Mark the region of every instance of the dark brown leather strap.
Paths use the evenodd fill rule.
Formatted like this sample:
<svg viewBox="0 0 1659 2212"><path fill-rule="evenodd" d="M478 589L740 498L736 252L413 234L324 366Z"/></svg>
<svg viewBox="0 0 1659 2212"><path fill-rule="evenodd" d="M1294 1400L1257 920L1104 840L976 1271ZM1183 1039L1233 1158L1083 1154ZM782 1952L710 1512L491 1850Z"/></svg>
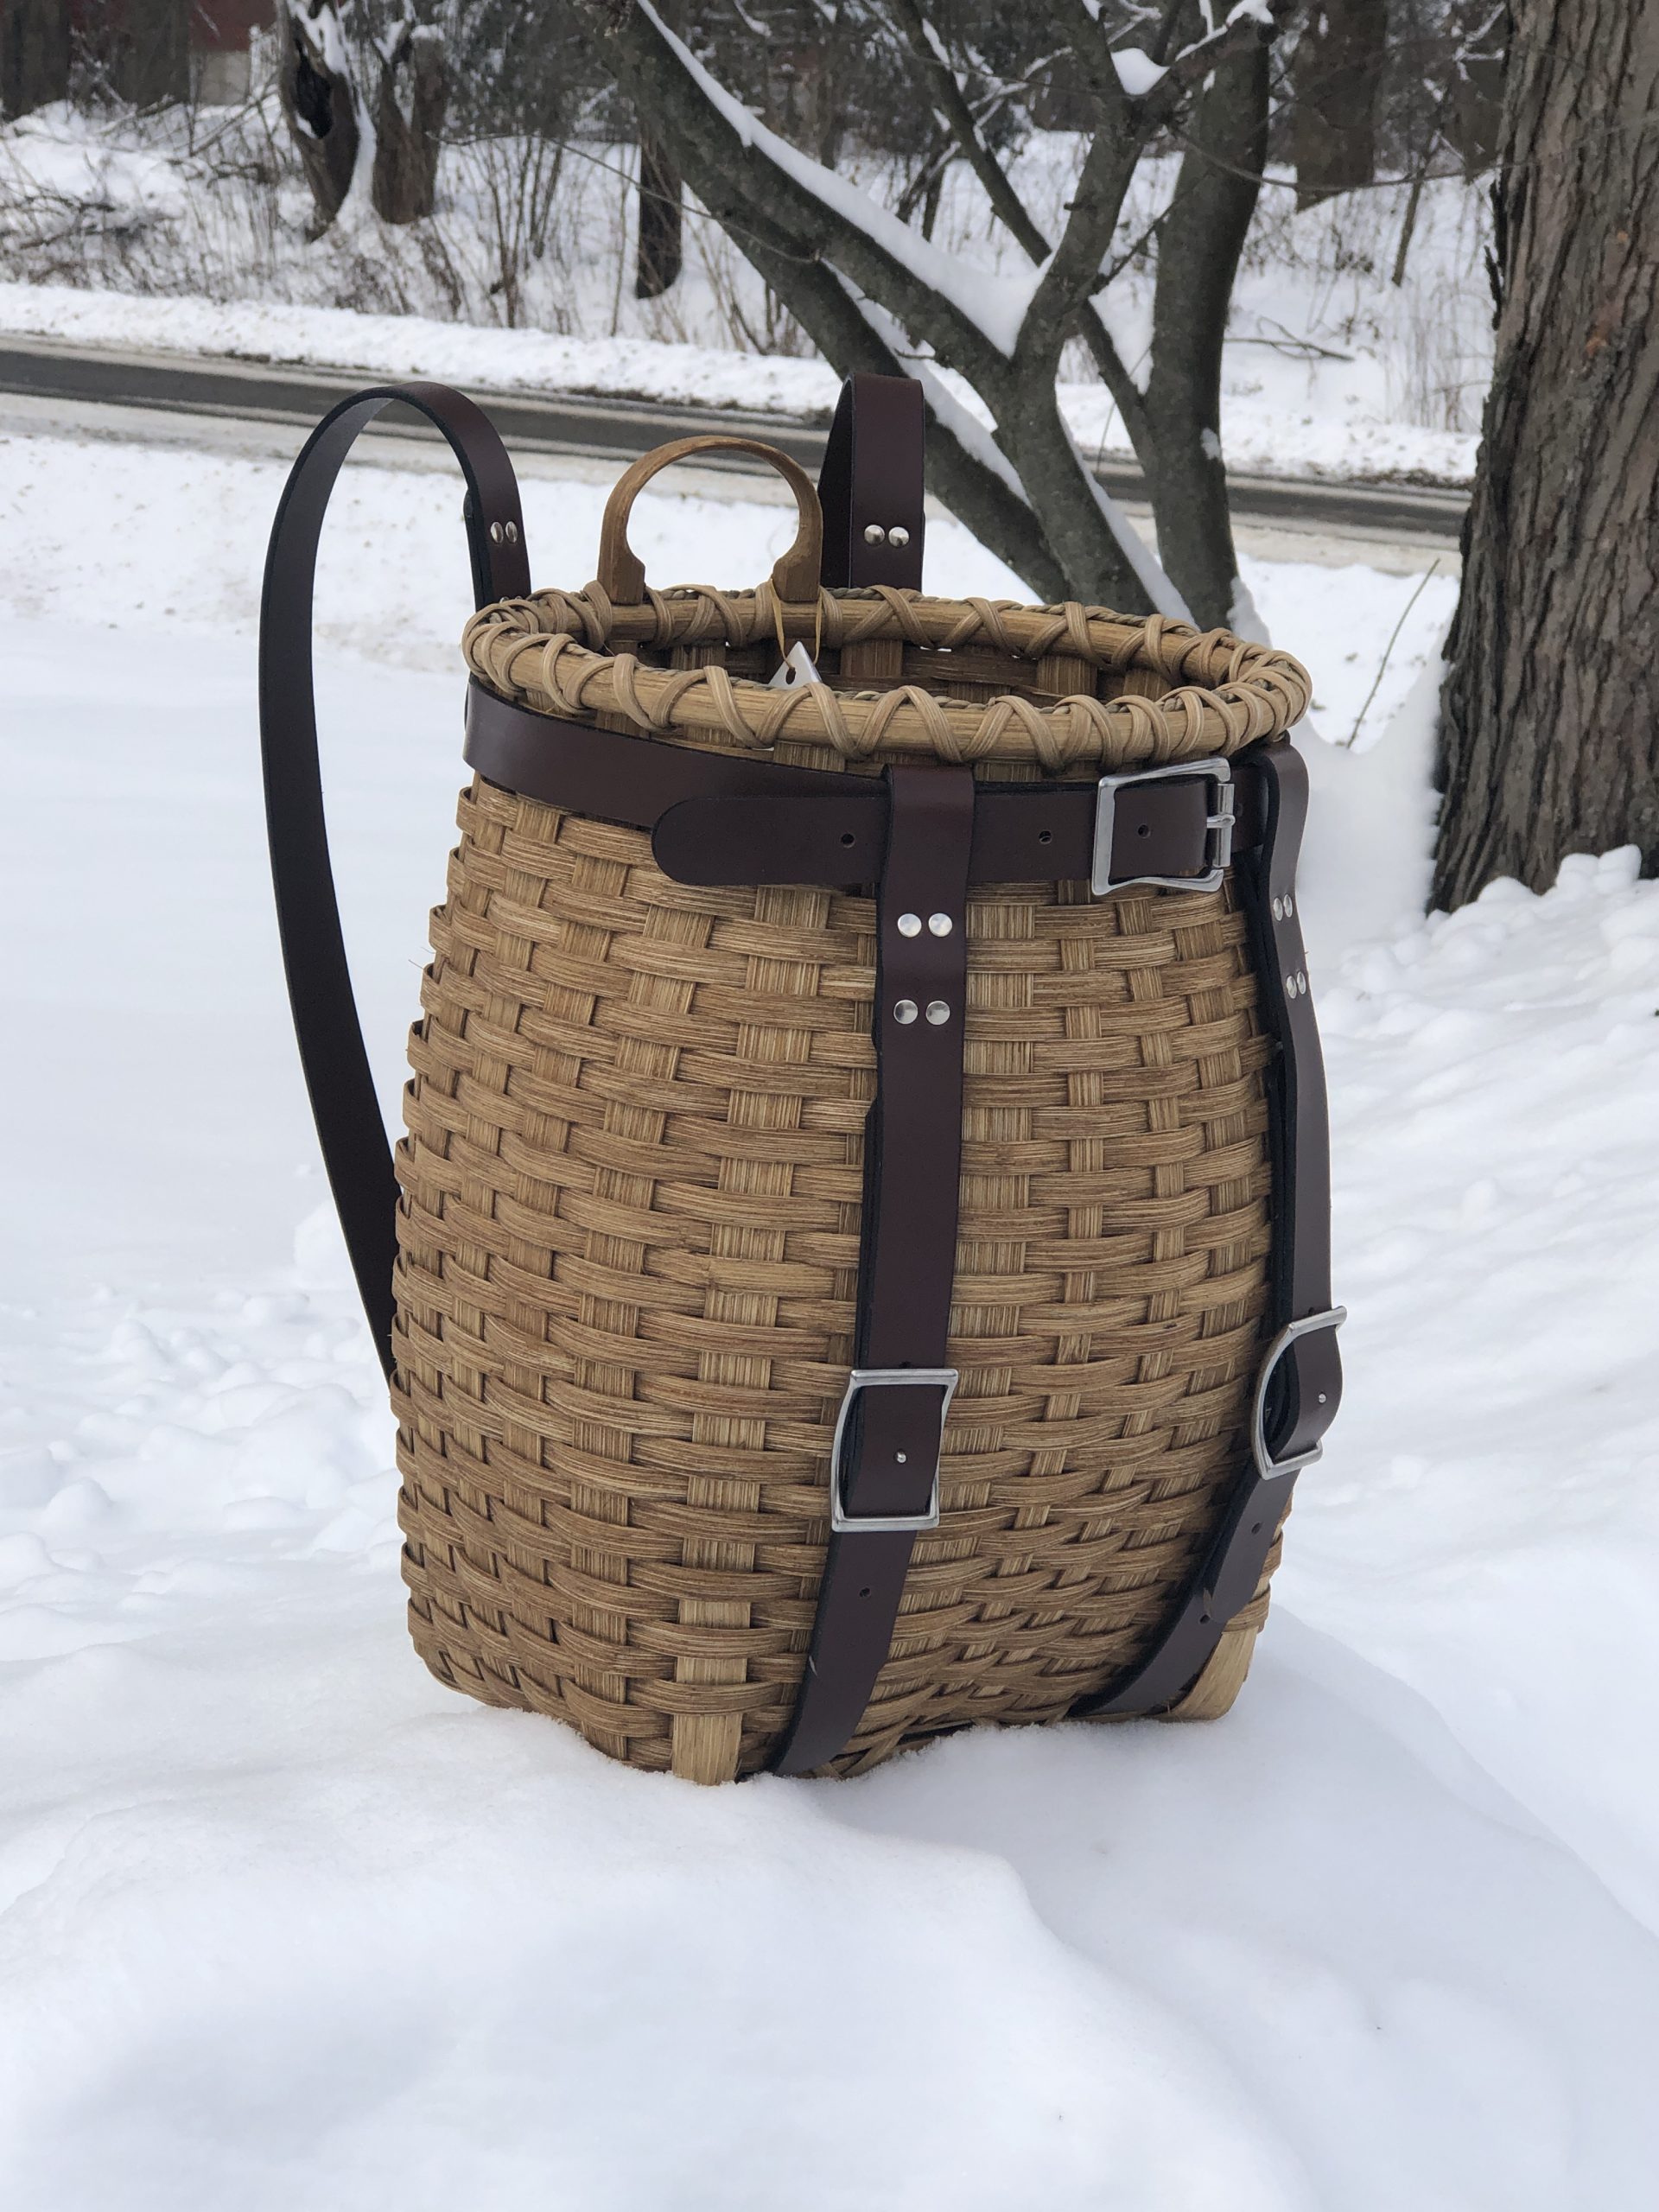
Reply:
<svg viewBox="0 0 1659 2212"><path fill-rule="evenodd" d="M874 881L886 830L887 799L883 782L593 729L504 701L474 682L468 695L465 758L486 780L568 810L651 830L657 864L677 881L702 885L801 882L831 884ZM980 785L974 823L969 880L1001 883L1090 880L1099 806L1098 779L1081 784ZM1115 883L1143 877L1199 878L1212 854L1213 779L1197 772L1128 785L1117 793L1112 816L1111 867ZM1255 835L1253 809L1242 807L1235 851Z"/></svg>
<svg viewBox="0 0 1659 2212"><path fill-rule="evenodd" d="M856 1730L890 1647L916 1533L938 1523L939 1443L956 1378L945 1365L955 1267L961 1147L967 880L976 804L972 771L965 767L899 766L888 769L888 832L877 901L878 954L873 1027L877 1058L876 1096L867 1122L861 1261L853 1370L837 1424L830 1473L831 1529L813 1636L798 1703L773 1767L785 1775L809 1772L838 1754Z"/></svg>
<svg viewBox="0 0 1659 2212"><path fill-rule="evenodd" d="M359 433L395 401L414 409L443 434L460 463L468 488L464 511L477 604L527 593L529 573L517 485L511 464L493 425L471 401L443 386L423 383L372 389L340 404L317 426L290 471L273 527L265 571L259 643L259 702L266 817L283 954L299 1050L328 1178L377 1351L388 1377L391 1375L392 1280L397 1185L354 1003L329 856L315 723L311 630L315 562L323 518L337 474Z"/></svg>
<svg viewBox="0 0 1659 2212"><path fill-rule="evenodd" d="M823 583L830 588L883 584L919 590L922 583L925 522L923 489L925 412L921 383L914 379L860 373L849 378L842 385L821 471L818 490L824 521Z"/></svg>
<svg viewBox="0 0 1659 2212"><path fill-rule="evenodd" d="M1262 810L1262 835L1254 853L1241 857L1238 872L1256 944L1262 1013L1278 1047L1268 1080L1274 1183L1273 1336L1257 1382L1250 1457L1204 1561L1160 1639L1130 1676L1073 1708L1080 1717L1121 1717L1166 1711L1197 1681L1233 1617L1253 1599L1300 1470L1316 1458L1338 1407L1342 1378L1336 1333L1344 1311L1331 1306L1329 1123L1321 1053L1311 1003L1294 873L1306 813L1307 768L1287 740L1248 755L1258 779Z"/></svg>

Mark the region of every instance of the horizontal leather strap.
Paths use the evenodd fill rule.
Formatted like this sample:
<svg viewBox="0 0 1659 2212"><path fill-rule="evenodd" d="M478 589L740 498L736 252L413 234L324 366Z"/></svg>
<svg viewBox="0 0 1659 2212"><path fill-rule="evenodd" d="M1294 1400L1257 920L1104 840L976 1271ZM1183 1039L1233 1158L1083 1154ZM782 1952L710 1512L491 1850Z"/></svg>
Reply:
<svg viewBox="0 0 1659 2212"><path fill-rule="evenodd" d="M657 864L675 880L703 886L770 883L851 884L877 880L887 836L888 798L883 782L601 730L505 701L474 681L469 690L465 759L487 781L573 812L652 831ZM968 877L972 883L1088 880L1093 868L1098 781L1058 784L979 785ZM1111 873L1119 883L1146 876L1202 878L1210 861L1211 779L1197 772L1126 785L1116 795ZM1255 810L1243 782L1235 851L1253 842Z"/></svg>

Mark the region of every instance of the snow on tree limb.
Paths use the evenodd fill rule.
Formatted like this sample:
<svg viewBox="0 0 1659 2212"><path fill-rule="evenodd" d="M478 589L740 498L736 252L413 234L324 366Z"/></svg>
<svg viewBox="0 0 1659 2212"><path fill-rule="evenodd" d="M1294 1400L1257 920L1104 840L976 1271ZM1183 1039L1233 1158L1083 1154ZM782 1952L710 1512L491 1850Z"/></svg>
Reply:
<svg viewBox="0 0 1659 2212"><path fill-rule="evenodd" d="M1123 90L1132 98L1140 98L1149 92L1166 73L1166 66L1155 62L1140 48L1119 48L1111 49L1111 60Z"/></svg>
<svg viewBox="0 0 1659 2212"><path fill-rule="evenodd" d="M1236 565L1219 471L1193 527L1174 537L1179 589L1112 502L1104 499L1060 418L1056 388L1065 346L1080 336L1114 398L1153 487L1160 531L1180 520L1203 429L1217 421L1206 341L1198 375L1161 378L1158 414L1128 370L1100 308L1129 185L1153 139L1185 104L1261 48L1289 0L1262 0L1207 16L1205 35L1168 58L1168 5L1113 10L1111 40L1088 0L1047 0L1063 47L1094 108L1076 186L1052 243L982 126L981 58L962 45L931 0L887 0L883 22L938 119L944 156L964 159L1031 265L1016 272L989 271L942 252L869 192L770 129L665 21L667 0L572 0L575 11L604 36L623 88L645 105L688 183L836 367L919 375L936 429L929 474L951 506L1045 597L1075 596L1136 612L1192 605L1205 621L1221 619Z"/></svg>
<svg viewBox="0 0 1659 2212"><path fill-rule="evenodd" d="M1004 277L965 264L931 244L880 206L855 183L811 158L768 127L714 76L664 20L652 0L635 0L635 8L703 100L721 117L744 150L758 155L832 214L838 225L851 227L873 257L896 265L918 287L945 302L958 318L1005 358L1012 356L1039 276ZM877 298L890 289L878 280L860 279Z"/></svg>

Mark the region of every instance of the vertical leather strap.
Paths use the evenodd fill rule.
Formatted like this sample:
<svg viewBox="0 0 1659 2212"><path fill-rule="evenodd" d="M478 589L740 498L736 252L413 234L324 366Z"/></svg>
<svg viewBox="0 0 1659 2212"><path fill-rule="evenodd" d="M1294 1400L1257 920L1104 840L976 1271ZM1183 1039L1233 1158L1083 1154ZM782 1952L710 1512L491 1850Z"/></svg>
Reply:
<svg viewBox="0 0 1659 2212"><path fill-rule="evenodd" d="M1268 1078L1274 1237L1271 1281L1274 1334L1258 1381L1250 1459L1230 1499L1207 1555L1158 1643L1128 1678L1073 1707L1079 1717L1125 1717L1167 1710L1196 1680L1217 1647L1230 1619L1254 1598L1300 1469L1317 1455L1338 1406L1342 1377L1336 1332L1344 1313L1331 1306L1329 1121L1321 1052L1309 991L1295 885L1295 867L1306 814L1308 773L1294 746L1287 740L1255 750L1237 766L1257 779L1262 829L1260 842L1234 862L1255 938L1262 1009L1277 1048Z"/></svg>
<svg viewBox="0 0 1659 2212"><path fill-rule="evenodd" d="M825 524L822 582L830 588L883 584L920 590L923 573L925 410L921 384L916 379L858 373L843 382L817 486Z"/></svg>
<svg viewBox="0 0 1659 2212"><path fill-rule="evenodd" d="M877 900L878 947L874 1023L878 1085L866 1128L864 1198L854 1373L844 1403L830 1490L844 1524L830 1535L810 1650L793 1722L773 1765L782 1774L806 1773L838 1754L856 1730L890 1647L916 1535L936 1509L940 1437L951 1387L945 1364L955 1268L961 1149L966 894L974 821L974 780L967 767L896 766L889 769L887 846Z"/></svg>
<svg viewBox="0 0 1659 2212"><path fill-rule="evenodd" d="M442 433L461 464L468 491L464 512L477 605L528 592L529 571L517 485L510 461L493 425L470 400L442 385L419 383L367 390L334 408L311 435L290 472L274 523L264 576L259 645L259 710L267 827L283 955L297 1041L325 1164L365 1311L383 1368L391 1378L397 1181L355 1007L328 849L315 710L312 623L315 563L323 518L339 471L359 433L395 401L415 409Z"/></svg>

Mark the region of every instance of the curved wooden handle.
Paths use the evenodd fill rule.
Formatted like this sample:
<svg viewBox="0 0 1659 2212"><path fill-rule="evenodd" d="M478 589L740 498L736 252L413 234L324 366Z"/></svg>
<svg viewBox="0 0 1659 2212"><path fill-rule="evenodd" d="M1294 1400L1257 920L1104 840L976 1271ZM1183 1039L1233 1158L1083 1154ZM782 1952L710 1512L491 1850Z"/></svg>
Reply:
<svg viewBox="0 0 1659 2212"><path fill-rule="evenodd" d="M643 605L646 596L645 569L627 540L627 524L634 499L652 476L674 462L702 452L734 451L748 453L765 461L782 475L796 498L800 524L795 541L773 566L771 581L780 601L793 605L816 604L822 565L823 521L817 491L804 470L785 453L760 441L740 435L706 434L681 438L657 448L631 465L616 483L607 500L602 518L597 582L614 606Z"/></svg>

